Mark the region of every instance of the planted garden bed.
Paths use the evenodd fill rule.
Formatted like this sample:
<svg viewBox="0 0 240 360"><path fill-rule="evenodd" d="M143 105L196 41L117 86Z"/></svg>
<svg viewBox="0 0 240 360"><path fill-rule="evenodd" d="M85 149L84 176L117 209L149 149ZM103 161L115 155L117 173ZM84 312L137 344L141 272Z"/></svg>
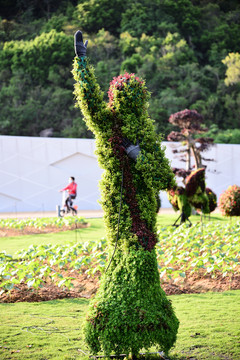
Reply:
<svg viewBox="0 0 240 360"><path fill-rule="evenodd" d="M108 255L106 251L106 241L102 239L97 242L75 243L64 245L47 245L31 246L26 250L16 253L13 257L4 252L0 253L0 269L1 288L0 302L29 301L38 301L69 297L90 297L97 291L99 278L105 269L108 262ZM239 241L240 221L235 220L230 223L218 223L198 224L193 227L189 228L184 225L176 229L172 227L159 229L159 241L156 247L161 284L167 294L196 293L211 291L223 291L231 289L240 289L240 245Z"/></svg>
<svg viewBox="0 0 240 360"><path fill-rule="evenodd" d="M82 228L89 226L86 220L82 217L77 217L69 216L64 218L58 217L53 217L26 219L0 219L0 237L16 236L20 235L37 234L43 233L56 232L70 230Z"/></svg>

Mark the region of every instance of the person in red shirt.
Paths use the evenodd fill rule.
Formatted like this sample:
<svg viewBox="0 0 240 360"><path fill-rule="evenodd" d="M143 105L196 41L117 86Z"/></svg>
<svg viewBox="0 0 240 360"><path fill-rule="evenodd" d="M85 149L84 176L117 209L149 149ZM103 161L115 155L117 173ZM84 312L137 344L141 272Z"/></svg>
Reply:
<svg viewBox="0 0 240 360"><path fill-rule="evenodd" d="M77 184L75 183L75 179L74 177L70 177L69 180L69 185L68 185L59 192L66 191L67 189L68 193L68 196L65 201L65 205L66 205L68 213L71 210L75 212L77 215L77 210L72 207L73 202L71 201L76 198L77 194Z"/></svg>

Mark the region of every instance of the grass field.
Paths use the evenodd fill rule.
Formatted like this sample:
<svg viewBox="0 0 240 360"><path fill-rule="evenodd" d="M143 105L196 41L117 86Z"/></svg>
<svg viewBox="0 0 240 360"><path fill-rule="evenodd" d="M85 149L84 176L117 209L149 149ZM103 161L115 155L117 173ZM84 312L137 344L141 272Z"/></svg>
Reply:
<svg viewBox="0 0 240 360"><path fill-rule="evenodd" d="M22 360L33 359L39 360L62 359L88 359L88 350L85 343L82 328L88 305L88 299L65 299L38 303L26 303L0 304L1 331L0 336L0 359L18 359ZM176 345L169 355L172 360L205 360L210 359L223 360L240 360L240 290L221 293L213 293L169 296L172 302L180 322L180 327ZM0 238L0 249L12 254L19 250L28 248L31 244L35 245L46 244L67 244L71 242L97 241L105 236L105 232L102 218L88 220L92 225L88 228L50 234L20 236L8 238ZM175 221L177 215L158 215L158 224L159 228L170 225ZM218 215L211 217L211 222L229 223L230 220ZM200 221L200 216L191 216L193 224ZM208 218L203 221L208 222Z"/></svg>
<svg viewBox="0 0 240 360"><path fill-rule="evenodd" d="M88 350L84 341L82 330L84 318L88 307L88 299L65 299L39 303L28 303L0 304L1 329L0 338L0 356L1 360L10 359L17 359L21 360L34 359L38 360L49 359L59 360L64 359L87 359ZM176 345L169 355L171 359L192 359L203 360L207 359L222 360L239 360L240 350L240 291L230 291L223 293L209 293L197 295L181 295L170 297L180 322L180 327Z"/></svg>

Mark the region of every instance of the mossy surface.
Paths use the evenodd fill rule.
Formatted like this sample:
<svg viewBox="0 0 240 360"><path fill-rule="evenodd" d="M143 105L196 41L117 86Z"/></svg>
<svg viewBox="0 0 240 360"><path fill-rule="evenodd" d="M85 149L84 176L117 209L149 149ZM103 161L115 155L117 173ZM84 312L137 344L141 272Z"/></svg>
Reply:
<svg viewBox="0 0 240 360"><path fill-rule="evenodd" d="M174 313L171 305L160 285L159 276L157 268L156 257L154 250L150 252L142 248L138 250L132 249L126 252L118 251L108 271L102 279L99 291L92 302L90 311L87 318L86 339L93 351L96 353L101 350L101 343L106 354L112 351L117 354L124 353L137 353L142 348L149 349L153 344L158 345L163 351L168 352L176 340L176 335L179 323Z"/></svg>

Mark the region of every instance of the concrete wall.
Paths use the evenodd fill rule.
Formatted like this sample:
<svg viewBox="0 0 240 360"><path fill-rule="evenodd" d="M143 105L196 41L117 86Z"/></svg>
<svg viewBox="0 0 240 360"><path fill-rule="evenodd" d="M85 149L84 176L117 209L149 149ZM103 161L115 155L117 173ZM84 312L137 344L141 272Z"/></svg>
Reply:
<svg viewBox="0 0 240 360"><path fill-rule="evenodd" d="M209 150L203 153L202 154L203 158L208 159L212 159L215 161L203 161L207 165L206 172L206 185L214 191L219 199L220 194L228 188L228 186L236 184L240 186L240 168L239 164L240 158L240 145L216 144ZM163 144L166 145L166 155L171 161L173 167L185 168L185 163L180 161L175 154L171 153L173 149L181 147L181 144L167 142ZM164 205L167 200L165 193L160 197L164 198ZM191 158L192 164L194 164L193 158Z"/></svg>
<svg viewBox="0 0 240 360"><path fill-rule="evenodd" d="M69 176L74 176L78 185L78 195L76 203L80 209L88 210L99 209L100 207L96 200L101 196L97 185L103 171L98 167L94 149L95 145L93 140L83 139L33 138L35 137L22 137L0 136L0 212L41 211L52 211L56 209L56 205L61 204L62 196L58 191L67 185Z"/></svg>
<svg viewBox="0 0 240 360"><path fill-rule="evenodd" d="M54 211L57 205L61 205L61 195L58 191L67 185L69 176L75 176L78 187L78 196L75 203L82 210L98 210L100 206L97 201L100 197L98 184L102 171L99 167L94 153L95 145L94 140L82 139L42 138L24 137L0 136L0 212L41 211ZM215 146L203 155L207 158L212 158L216 161L207 163L207 186L219 195L230 185L236 184L240 186L240 168L239 164L240 154L240 145L221 145ZM172 152L173 148L180 145L174 143L164 142L167 157L171 160L173 167L185 167L184 163L179 161ZM166 194L161 192L162 207L170 207Z"/></svg>

